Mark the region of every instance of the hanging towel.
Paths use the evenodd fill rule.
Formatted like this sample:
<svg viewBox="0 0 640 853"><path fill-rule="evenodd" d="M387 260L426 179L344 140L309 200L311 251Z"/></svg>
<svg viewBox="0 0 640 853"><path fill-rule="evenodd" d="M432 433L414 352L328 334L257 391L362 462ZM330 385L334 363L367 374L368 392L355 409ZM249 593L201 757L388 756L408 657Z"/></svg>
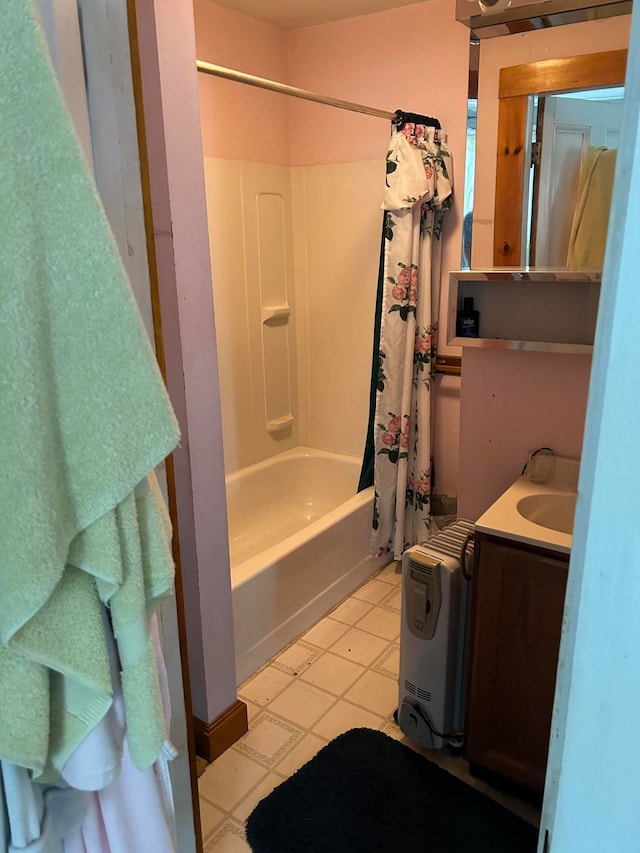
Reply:
<svg viewBox="0 0 640 853"><path fill-rule="evenodd" d="M171 591L173 576L166 513L152 470L178 443L178 428L118 252L63 101L31 0L5 0L3 7L3 49L0 53L0 428L0 556L0 757L33 770L36 776L60 770L75 747L107 712L113 696L100 602L109 605L123 670L122 679L132 758L140 766L151 766L165 741L156 665L147 622L158 597Z"/></svg>
<svg viewBox="0 0 640 853"><path fill-rule="evenodd" d="M116 655L115 645L107 629L107 642L114 681L114 702L107 715L74 752L63 768L62 776L69 785L87 792L85 799L86 815L77 830L64 836L64 853L120 853L124 851L152 850L156 853L175 853L175 832L171 789L165 790L159 769L168 773L165 756L173 748L166 739L158 764L141 771L132 763L125 724L124 705L118 673L113 671ZM170 704L163 657L159 641L156 615L150 621L150 631L157 657L162 695L163 716L167 733L170 727Z"/></svg>
<svg viewBox="0 0 640 853"><path fill-rule="evenodd" d="M88 804L83 793L64 786L47 786L31 781L28 770L3 761L0 765L0 810L4 815L4 820L0 820L0 853L63 853L63 838L73 836L78 832L87 811Z"/></svg>
<svg viewBox="0 0 640 853"><path fill-rule="evenodd" d="M616 161L616 149L597 147L589 150L580 172L578 198L570 237L567 264L570 268L585 268L599 270L603 267Z"/></svg>
<svg viewBox="0 0 640 853"><path fill-rule="evenodd" d="M164 813L161 793L153 768L142 771L133 766L125 738L121 771L117 778L105 789L86 794L87 813L79 829L64 838L63 853L136 853L146 851L157 853L175 853L176 846Z"/></svg>

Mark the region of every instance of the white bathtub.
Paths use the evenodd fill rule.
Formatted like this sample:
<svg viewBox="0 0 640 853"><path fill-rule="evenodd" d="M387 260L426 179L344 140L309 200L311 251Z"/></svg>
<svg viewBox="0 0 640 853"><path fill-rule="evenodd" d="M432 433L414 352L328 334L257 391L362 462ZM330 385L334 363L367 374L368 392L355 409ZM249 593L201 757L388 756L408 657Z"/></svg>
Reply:
<svg viewBox="0 0 640 853"><path fill-rule="evenodd" d="M369 557L373 496L372 487L356 495L360 466L359 458L300 447L227 476L226 483L231 558L237 681L241 683L390 560L390 556L375 558Z"/></svg>

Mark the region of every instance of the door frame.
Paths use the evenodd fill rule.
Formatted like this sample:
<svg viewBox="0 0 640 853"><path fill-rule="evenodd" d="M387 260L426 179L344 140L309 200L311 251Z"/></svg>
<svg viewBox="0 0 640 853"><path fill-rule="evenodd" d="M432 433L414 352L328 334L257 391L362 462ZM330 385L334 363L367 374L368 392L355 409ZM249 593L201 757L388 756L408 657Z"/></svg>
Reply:
<svg viewBox="0 0 640 853"><path fill-rule="evenodd" d="M142 81L135 0L126 0L127 16L137 139L138 143L144 221L149 272L149 280L156 356L164 382L168 385L167 368L160 302L158 271L153 210L151 195L151 182L142 91ZM175 577L174 586L180 661L182 676L192 808L196 853L203 853L204 846L201 823L196 750L187 639L183 574L180 544L180 527L178 515L175 464L173 453L165 459L168 507L172 528L172 554L175 565Z"/></svg>
<svg viewBox="0 0 640 853"><path fill-rule="evenodd" d="M618 152L597 325L562 636L538 851L570 853L574 851L635 850L640 849L640 815L637 798L637 769L640 762L640 741L629 732L629 721L640 717L640 633L638 625L640 529L637 513L637 488L640 465L636 440L640 429L640 397L637 393L636 366L640 356L640 337L634 322L629 322L630 308L637 296L637 272L640 262L640 19L636 8L632 20L622 131Z"/></svg>

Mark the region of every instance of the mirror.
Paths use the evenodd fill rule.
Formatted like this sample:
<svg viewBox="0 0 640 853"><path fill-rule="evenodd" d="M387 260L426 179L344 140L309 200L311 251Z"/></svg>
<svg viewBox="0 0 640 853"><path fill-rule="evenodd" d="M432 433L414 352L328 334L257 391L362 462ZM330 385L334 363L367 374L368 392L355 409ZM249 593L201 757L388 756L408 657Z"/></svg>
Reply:
<svg viewBox="0 0 640 853"><path fill-rule="evenodd" d="M608 87L542 96L532 96L533 118L528 134L532 144L528 199L523 220L524 260L529 266L602 270L610 211L615 169L622 120L624 87Z"/></svg>
<svg viewBox="0 0 640 853"><path fill-rule="evenodd" d="M528 215L530 199L537 184L529 176L532 160L533 97L624 85L627 50L618 50L570 57L563 60L545 60L524 65L503 68L500 72L494 231L493 263L498 266L518 266L530 262ZM544 212L547 205L541 204L552 184L548 169L554 162L547 145L545 167L546 175L545 186L541 187L542 168L535 168L538 191L535 196L537 210L533 223L538 256L545 266L549 263L549 232L540 233L538 213ZM558 236L561 230L566 239L553 241L551 247L556 266L566 266L571 225L565 228L564 223L556 222ZM564 165L560 156L555 163L556 168L562 169ZM567 214L572 223L574 209ZM542 98L542 104L549 100L554 104L554 99Z"/></svg>
<svg viewBox="0 0 640 853"><path fill-rule="evenodd" d="M555 225L544 233L541 229L543 221L549 221L549 196L544 201L541 191L554 183L553 160L543 164L548 171L543 177L542 166L531 168L535 131L544 127L537 119L551 116L557 105L556 94L624 86L630 15L623 15L612 19L587 21L482 40L471 52L479 51L477 87L476 151L473 202L473 236L470 266L475 269L496 266L567 266L559 261L567 246L549 245L549 233L555 234ZM470 79L470 96L474 85ZM547 129L554 124L550 119Z"/></svg>

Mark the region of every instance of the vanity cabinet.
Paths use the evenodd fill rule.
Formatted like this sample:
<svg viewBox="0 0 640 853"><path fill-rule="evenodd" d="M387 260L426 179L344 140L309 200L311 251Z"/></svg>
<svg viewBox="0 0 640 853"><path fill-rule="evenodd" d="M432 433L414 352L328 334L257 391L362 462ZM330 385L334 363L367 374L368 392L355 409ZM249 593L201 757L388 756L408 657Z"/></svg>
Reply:
<svg viewBox="0 0 640 853"><path fill-rule="evenodd" d="M549 739L569 556L477 532L474 561L471 637L465 730L466 738L465 756L474 768L495 773L537 792L543 792Z"/></svg>

